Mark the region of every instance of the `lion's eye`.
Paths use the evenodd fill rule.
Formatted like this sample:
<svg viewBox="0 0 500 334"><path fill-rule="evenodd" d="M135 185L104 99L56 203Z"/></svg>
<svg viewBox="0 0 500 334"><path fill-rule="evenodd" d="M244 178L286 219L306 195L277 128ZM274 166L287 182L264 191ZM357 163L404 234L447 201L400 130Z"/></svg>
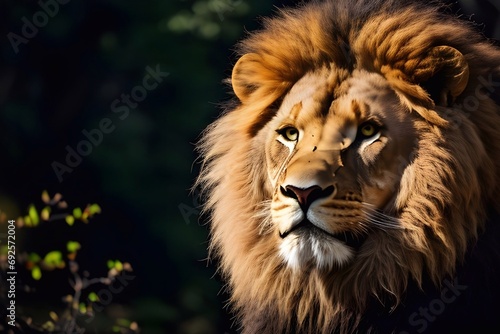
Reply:
<svg viewBox="0 0 500 334"><path fill-rule="evenodd" d="M373 136L378 133L380 129L377 125L370 122L368 122L363 124L362 124L359 129L360 134L365 138L368 138Z"/></svg>
<svg viewBox="0 0 500 334"><path fill-rule="evenodd" d="M286 127L276 131L285 139L289 141L296 141L298 140L299 132L296 128L292 127Z"/></svg>

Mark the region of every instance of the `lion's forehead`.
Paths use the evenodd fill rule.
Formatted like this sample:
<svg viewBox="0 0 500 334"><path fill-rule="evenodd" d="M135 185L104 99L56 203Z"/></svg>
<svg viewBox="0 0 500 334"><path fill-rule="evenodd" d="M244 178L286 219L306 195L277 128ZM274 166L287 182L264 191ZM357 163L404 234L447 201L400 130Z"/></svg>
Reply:
<svg viewBox="0 0 500 334"><path fill-rule="evenodd" d="M337 87L331 80L325 72L313 72L305 75L294 85L284 99L279 114L280 112L281 117L287 117L294 121L306 117L310 118L312 116L320 116L325 111L319 109L324 106L325 101L332 100L334 95L334 91ZM297 111L297 106L301 106L298 114Z"/></svg>
<svg viewBox="0 0 500 334"><path fill-rule="evenodd" d="M309 73L299 79L284 99L278 114L279 123L294 125L300 129L307 129L308 135L305 139L309 142L316 142L337 143L342 146L334 149L341 149L350 145L355 139L358 125L371 117L385 117L387 104L396 102L394 91L390 87L385 78L378 74L364 71L355 71L342 80L338 80L338 76L332 75L333 70L329 72L323 71Z"/></svg>

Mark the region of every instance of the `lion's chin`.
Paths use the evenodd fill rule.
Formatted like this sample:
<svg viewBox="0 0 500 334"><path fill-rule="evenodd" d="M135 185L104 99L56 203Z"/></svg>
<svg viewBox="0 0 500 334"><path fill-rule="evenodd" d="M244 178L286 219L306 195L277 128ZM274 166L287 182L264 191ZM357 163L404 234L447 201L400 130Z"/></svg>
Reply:
<svg viewBox="0 0 500 334"><path fill-rule="evenodd" d="M299 270L310 266L311 264L320 269L327 270L331 270L337 268L341 268L349 264L355 256L357 249L361 244L349 246L347 242L339 240L340 239L316 228L312 228L308 227L295 230L286 235L282 240L279 253L289 267L295 270Z"/></svg>

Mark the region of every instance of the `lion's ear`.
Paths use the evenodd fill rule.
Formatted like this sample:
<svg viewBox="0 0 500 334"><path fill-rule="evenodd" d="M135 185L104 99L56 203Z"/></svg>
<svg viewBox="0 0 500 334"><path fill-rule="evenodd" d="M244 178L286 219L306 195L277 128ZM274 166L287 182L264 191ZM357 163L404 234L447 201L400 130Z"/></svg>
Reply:
<svg viewBox="0 0 500 334"><path fill-rule="evenodd" d="M291 81L284 78L286 69L281 62L270 56L264 56L254 53L249 53L243 55L237 62L233 68L231 80L233 91L243 104L247 102L252 94L259 100L265 99L269 104L273 102L290 86Z"/></svg>
<svg viewBox="0 0 500 334"><path fill-rule="evenodd" d="M238 60L233 69L232 74L231 81L234 92L241 102L245 102L253 91L257 88L257 83L255 79L259 76L259 72L261 65L261 60L259 55L254 53L249 53L244 55Z"/></svg>
<svg viewBox="0 0 500 334"><path fill-rule="evenodd" d="M467 85L469 77L469 66L463 54L453 47L447 46L438 46L431 49L427 56L419 65L414 75L414 79L430 94L436 105L446 106L450 106L455 100L465 89Z"/></svg>

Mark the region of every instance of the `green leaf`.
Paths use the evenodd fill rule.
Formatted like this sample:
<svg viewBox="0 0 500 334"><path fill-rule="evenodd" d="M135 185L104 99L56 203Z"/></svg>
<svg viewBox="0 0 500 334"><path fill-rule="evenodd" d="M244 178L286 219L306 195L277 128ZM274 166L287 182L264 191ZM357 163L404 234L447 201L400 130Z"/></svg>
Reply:
<svg viewBox="0 0 500 334"><path fill-rule="evenodd" d="M50 217L51 209L49 206L47 206L43 208L40 215L42 219L43 220L48 221Z"/></svg>
<svg viewBox="0 0 500 334"><path fill-rule="evenodd" d="M82 212L81 208L78 207L73 209L73 214L74 218L79 219L82 217Z"/></svg>
<svg viewBox="0 0 500 334"><path fill-rule="evenodd" d="M101 213L101 207L97 204L93 204L88 206L88 210L91 216L97 213Z"/></svg>
<svg viewBox="0 0 500 334"><path fill-rule="evenodd" d="M41 270L39 266L34 266L31 272L33 279L38 280L40 280L42 276L42 274Z"/></svg>
<svg viewBox="0 0 500 334"><path fill-rule="evenodd" d="M81 248L81 244L79 242L73 241L68 241L67 244L67 248L68 252L73 253L74 253L80 249Z"/></svg>
<svg viewBox="0 0 500 334"><path fill-rule="evenodd" d="M34 226L38 225L39 221L39 216L37 211L34 205L30 205L29 209L28 214L31 220L33 226Z"/></svg>
<svg viewBox="0 0 500 334"><path fill-rule="evenodd" d="M36 253L33 252L28 255L28 259L30 262L37 263L41 260L41 257Z"/></svg>
<svg viewBox="0 0 500 334"><path fill-rule="evenodd" d="M30 216L25 216L24 218L24 222L26 226L31 227L33 226L32 219L31 220Z"/></svg>
<svg viewBox="0 0 500 334"><path fill-rule="evenodd" d="M54 321L57 322L59 319L58 315L54 311L50 311L49 314L50 318Z"/></svg>
<svg viewBox="0 0 500 334"><path fill-rule="evenodd" d="M114 264L114 268L118 271L119 271L119 272L123 270L123 265L121 261L117 260L116 260Z"/></svg>
<svg viewBox="0 0 500 334"><path fill-rule="evenodd" d="M54 332L55 328L55 326L54 322L50 321L46 321L42 326L42 327L46 332L50 333Z"/></svg>
<svg viewBox="0 0 500 334"><path fill-rule="evenodd" d="M68 225L72 226L74 224L75 218L73 216L69 215L67 216L66 216L65 220Z"/></svg>
<svg viewBox="0 0 500 334"><path fill-rule="evenodd" d="M130 326L131 322L130 320L122 318L118 318L116 321L116 322L118 325L126 328Z"/></svg>
<svg viewBox="0 0 500 334"><path fill-rule="evenodd" d="M59 251L52 251L48 253L47 253L44 258L44 261L48 266L59 267L64 263L62 253Z"/></svg>
<svg viewBox="0 0 500 334"><path fill-rule="evenodd" d="M42 193L41 198L44 203L47 204L50 202L50 197L47 191L45 189Z"/></svg>
<svg viewBox="0 0 500 334"><path fill-rule="evenodd" d="M91 292L90 294L89 292L88 299L92 302L97 302L99 300L98 296L95 292Z"/></svg>

